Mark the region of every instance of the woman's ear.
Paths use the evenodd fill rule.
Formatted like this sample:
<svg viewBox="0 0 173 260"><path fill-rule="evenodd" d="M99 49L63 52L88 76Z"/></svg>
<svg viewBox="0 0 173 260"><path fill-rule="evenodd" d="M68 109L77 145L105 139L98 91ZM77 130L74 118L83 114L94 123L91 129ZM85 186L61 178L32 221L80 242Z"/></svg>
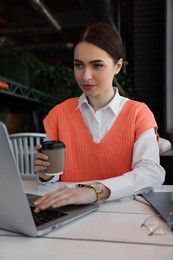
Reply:
<svg viewBox="0 0 173 260"><path fill-rule="evenodd" d="M124 59L120 58L115 65L115 75L118 74L121 69L123 65L123 60Z"/></svg>

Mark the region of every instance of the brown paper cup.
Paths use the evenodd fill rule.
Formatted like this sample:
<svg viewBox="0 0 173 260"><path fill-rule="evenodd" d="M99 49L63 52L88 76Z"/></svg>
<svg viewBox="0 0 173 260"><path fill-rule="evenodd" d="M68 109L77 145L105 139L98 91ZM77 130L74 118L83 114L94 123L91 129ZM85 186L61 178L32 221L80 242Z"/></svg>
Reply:
<svg viewBox="0 0 173 260"><path fill-rule="evenodd" d="M64 143L63 143L60 141L46 141L42 143L42 145L41 152L47 155L48 157L48 161L50 162L50 166L47 168L46 175L52 176L55 175L60 175L63 173L64 169L64 164L65 148L66 150Z"/></svg>

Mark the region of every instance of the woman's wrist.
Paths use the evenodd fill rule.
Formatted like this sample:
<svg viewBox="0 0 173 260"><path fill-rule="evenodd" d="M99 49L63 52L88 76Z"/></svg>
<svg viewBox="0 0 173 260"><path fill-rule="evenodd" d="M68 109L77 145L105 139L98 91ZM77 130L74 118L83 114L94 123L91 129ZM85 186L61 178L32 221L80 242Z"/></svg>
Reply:
<svg viewBox="0 0 173 260"><path fill-rule="evenodd" d="M95 182L95 183L82 184L78 184L77 187L85 187L90 188L94 190L96 194L96 201L105 200L108 198L109 198L110 195L110 191L107 187L100 183L99 182Z"/></svg>
<svg viewBox="0 0 173 260"><path fill-rule="evenodd" d="M47 182L51 180L52 178L53 180L53 176L46 178L46 179L39 176L38 176L40 181L43 182Z"/></svg>
<svg viewBox="0 0 173 260"><path fill-rule="evenodd" d="M38 177L41 182L45 182L49 181L54 177L52 176L47 176L46 174L42 173L37 173L35 171L35 174L37 174Z"/></svg>

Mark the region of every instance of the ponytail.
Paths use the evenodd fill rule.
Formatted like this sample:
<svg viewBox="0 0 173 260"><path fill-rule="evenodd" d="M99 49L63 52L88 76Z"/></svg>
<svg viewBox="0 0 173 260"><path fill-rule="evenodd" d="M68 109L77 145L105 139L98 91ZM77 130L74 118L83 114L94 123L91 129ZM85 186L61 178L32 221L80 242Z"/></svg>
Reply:
<svg viewBox="0 0 173 260"><path fill-rule="evenodd" d="M115 76L114 75L113 82L113 86L118 88L119 94L124 97L128 97L128 95L119 84Z"/></svg>

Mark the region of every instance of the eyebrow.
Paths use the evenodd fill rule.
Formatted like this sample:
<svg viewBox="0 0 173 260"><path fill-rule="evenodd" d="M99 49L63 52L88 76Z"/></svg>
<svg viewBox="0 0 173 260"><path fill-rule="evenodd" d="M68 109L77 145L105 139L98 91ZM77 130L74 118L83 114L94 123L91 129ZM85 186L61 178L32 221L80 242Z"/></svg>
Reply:
<svg viewBox="0 0 173 260"><path fill-rule="evenodd" d="M97 59L99 60L95 60L88 62L91 64L99 62L105 62L103 60ZM74 59L74 62L78 62L83 63L83 62L77 59Z"/></svg>

